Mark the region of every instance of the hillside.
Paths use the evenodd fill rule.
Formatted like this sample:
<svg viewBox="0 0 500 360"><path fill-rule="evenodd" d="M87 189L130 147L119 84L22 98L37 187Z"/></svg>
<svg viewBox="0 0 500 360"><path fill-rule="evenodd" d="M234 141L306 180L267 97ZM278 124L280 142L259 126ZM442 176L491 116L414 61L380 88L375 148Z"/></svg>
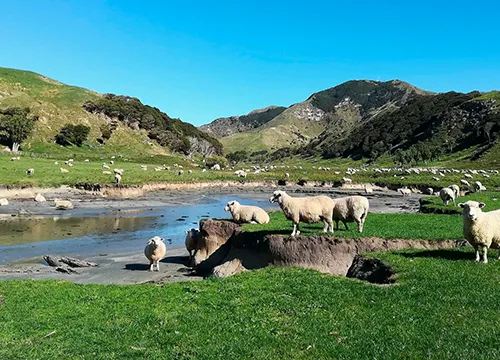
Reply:
<svg viewBox="0 0 500 360"><path fill-rule="evenodd" d="M232 135L238 133L246 132L258 127L268 122L283 112L287 108L276 106L270 106L265 108L255 110L245 115L225 117L219 118L206 125L201 126L199 129L218 138Z"/></svg>
<svg viewBox="0 0 500 360"><path fill-rule="evenodd" d="M22 145L22 150L34 152L53 153L85 151L93 151L97 150L101 153L122 153L141 156L148 154L168 154L174 151L190 152L221 153L223 147L217 140L192 126L177 119L172 119L157 109L142 104L138 99L111 95L102 95L80 87L70 86L36 73L0 67L0 108L19 107L29 107L32 114L38 117L33 134ZM69 123L86 125L91 129L88 141L80 148L73 147L65 149L54 143L54 137L64 125ZM182 147L171 148L167 142L159 140L167 138ZM103 139L103 129L109 129L111 133L110 139ZM121 106L126 102L129 106Z"/></svg>
<svg viewBox="0 0 500 360"><path fill-rule="evenodd" d="M313 139L319 136L337 139L348 135L354 128L378 115L396 110L406 102L412 94L418 94L425 95L430 93L398 80L383 82L364 80L353 80L313 94L305 101L291 106L271 120L252 130L220 138L227 152L235 151L245 146L248 151L275 150L285 147L304 147Z"/></svg>

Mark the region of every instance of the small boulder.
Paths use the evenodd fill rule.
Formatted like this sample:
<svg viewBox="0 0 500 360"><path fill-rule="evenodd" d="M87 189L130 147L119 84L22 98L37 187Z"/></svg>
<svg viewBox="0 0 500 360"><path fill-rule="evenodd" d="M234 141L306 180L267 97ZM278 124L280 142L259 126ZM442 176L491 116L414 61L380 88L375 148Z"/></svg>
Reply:
<svg viewBox="0 0 500 360"><path fill-rule="evenodd" d="M55 202L55 206L57 210L68 210L73 209L73 205L70 201L66 200L56 200Z"/></svg>
<svg viewBox="0 0 500 360"><path fill-rule="evenodd" d="M46 198L42 195L39 193L35 196L35 199L33 199L37 202L45 202L46 200Z"/></svg>
<svg viewBox="0 0 500 360"><path fill-rule="evenodd" d="M1 200L0 198L0 206L7 206L9 203L7 199L6 198L2 198Z"/></svg>

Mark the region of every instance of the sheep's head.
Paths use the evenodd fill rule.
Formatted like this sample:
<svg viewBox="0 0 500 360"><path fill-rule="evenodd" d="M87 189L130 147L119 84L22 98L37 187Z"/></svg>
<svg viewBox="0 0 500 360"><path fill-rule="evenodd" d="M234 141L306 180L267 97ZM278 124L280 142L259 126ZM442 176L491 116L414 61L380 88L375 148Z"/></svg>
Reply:
<svg viewBox="0 0 500 360"><path fill-rule="evenodd" d="M233 200L233 201L228 202L224 209L226 211L231 211L231 213L238 204L239 206L239 203L238 202Z"/></svg>
<svg viewBox="0 0 500 360"><path fill-rule="evenodd" d="M192 228L190 229L185 231L186 233L187 234L191 236L191 237L195 237L199 232L199 229L197 228Z"/></svg>
<svg viewBox="0 0 500 360"><path fill-rule="evenodd" d="M472 221L474 221L482 214L482 210L481 209L485 207L485 203L473 201L466 201L468 202L458 204L462 209L463 207L463 216Z"/></svg>
<svg viewBox="0 0 500 360"><path fill-rule="evenodd" d="M284 195L286 195L287 194L283 191L275 191L271 197L269 198L269 202L272 203L281 203L283 199Z"/></svg>
<svg viewBox="0 0 500 360"><path fill-rule="evenodd" d="M165 239L158 237L160 236L156 236L150 239L149 240L147 244L150 245L151 245L156 248L160 246L160 245L164 240Z"/></svg>

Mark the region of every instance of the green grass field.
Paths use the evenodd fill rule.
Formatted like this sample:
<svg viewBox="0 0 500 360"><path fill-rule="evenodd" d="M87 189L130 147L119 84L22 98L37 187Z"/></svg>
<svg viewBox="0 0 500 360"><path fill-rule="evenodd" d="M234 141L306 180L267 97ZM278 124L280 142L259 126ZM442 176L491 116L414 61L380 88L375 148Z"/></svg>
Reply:
<svg viewBox="0 0 500 360"><path fill-rule="evenodd" d="M485 191L483 192L470 194L466 196L459 197L456 201L457 206L455 207L451 201L447 206L443 205L442 201L439 196L429 196L422 198L421 203L422 203L421 208L422 212L431 213L437 212L435 213L462 214L462 209L457 204L471 200L485 203L486 205L483 211L491 211L500 209L500 192L490 191Z"/></svg>
<svg viewBox="0 0 500 360"><path fill-rule="evenodd" d="M357 224L348 222L349 230L345 230L343 223L339 224L340 230L335 232L335 237L347 238L376 237L390 239L415 239L438 240L453 240L463 238L462 229L462 218L458 216L439 215L429 214L369 214L365 223L363 234L357 233ZM282 211L270 212L270 223L261 225L255 224L247 224L243 226L244 231L253 232L281 233L288 234L292 232L292 222L286 219ZM313 235L322 234L323 223L309 224L300 223L300 227L301 235Z"/></svg>
<svg viewBox="0 0 500 360"><path fill-rule="evenodd" d="M392 266L398 275L396 286L378 286L356 280L325 275L306 270L272 268L245 273L229 278L157 286L153 285L119 286L78 285L62 281L12 281L0 283L0 359L55 358L87 359L147 358L182 359L416 359L494 359L500 357L498 342L500 313L500 263L480 264L474 262L472 252L468 250L441 250L437 251L406 251L374 255Z"/></svg>

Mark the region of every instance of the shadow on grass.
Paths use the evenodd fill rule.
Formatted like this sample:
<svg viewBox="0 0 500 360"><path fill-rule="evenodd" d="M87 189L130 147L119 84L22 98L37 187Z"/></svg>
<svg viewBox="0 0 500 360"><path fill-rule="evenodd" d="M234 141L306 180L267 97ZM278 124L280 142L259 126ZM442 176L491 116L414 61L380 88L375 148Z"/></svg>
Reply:
<svg viewBox="0 0 500 360"><path fill-rule="evenodd" d="M432 258L450 260L454 261L461 260L475 260L475 255L471 252L466 252L456 249L441 249L437 250L428 250L417 252L398 252L398 254L404 257L409 258Z"/></svg>

